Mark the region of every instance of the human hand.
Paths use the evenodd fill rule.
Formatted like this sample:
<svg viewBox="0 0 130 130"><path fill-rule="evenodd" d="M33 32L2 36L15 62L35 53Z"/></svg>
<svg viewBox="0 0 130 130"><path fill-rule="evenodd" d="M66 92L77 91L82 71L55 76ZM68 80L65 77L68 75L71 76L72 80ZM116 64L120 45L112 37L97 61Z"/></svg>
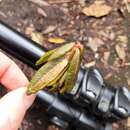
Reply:
<svg viewBox="0 0 130 130"><path fill-rule="evenodd" d="M5 86L9 91L10 92L0 99L0 130L16 130L18 129L27 110L31 105L33 102L35 98L35 95L27 96L26 93L26 86L28 85L28 81L24 74L22 72L17 66L15 63L2 53L0 51L0 83Z"/></svg>

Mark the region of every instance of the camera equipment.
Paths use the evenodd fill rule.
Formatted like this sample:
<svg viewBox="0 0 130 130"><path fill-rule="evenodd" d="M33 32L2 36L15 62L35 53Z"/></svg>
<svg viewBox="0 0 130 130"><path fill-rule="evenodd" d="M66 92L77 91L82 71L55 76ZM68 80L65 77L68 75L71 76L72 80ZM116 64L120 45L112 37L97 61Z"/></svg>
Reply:
<svg viewBox="0 0 130 130"><path fill-rule="evenodd" d="M119 120L124 119L130 116L130 94L129 90L125 87L121 87L115 88L105 83L101 75L98 70L93 68L87 69L81 68L78 75L77 81L75 86L71 92L64 95L61 95L57 93L53 93L49 92L43 90L43 91L38 92L37 97L38 100L41 101L42 107L46 110L51 121L58 126L63 127L61 128L66 128L70 125L74 127L78 130L112 130L111 123ZM35 69L37 69L35 62L43 55L46 50L37 44L20 33L16 31L6 24L1 21L0 24L0 48L27 64Z"/></svg>

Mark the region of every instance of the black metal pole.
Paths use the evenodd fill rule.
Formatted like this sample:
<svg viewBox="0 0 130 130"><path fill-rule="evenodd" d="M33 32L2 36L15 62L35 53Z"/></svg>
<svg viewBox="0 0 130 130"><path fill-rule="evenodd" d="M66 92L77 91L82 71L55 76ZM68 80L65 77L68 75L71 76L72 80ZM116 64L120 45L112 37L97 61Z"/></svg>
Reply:
<svg viewBox="0 0 130 130"><path fill-rule="evenodd" d="M43 48L39 45L37 44L33 41L23 35L6 24L1 21L0 22L0 48L1 48L10 54L19 59L30 66L33 66L31 67L36 68L35 63L40 57L44 54L45 48Z"/></svg>

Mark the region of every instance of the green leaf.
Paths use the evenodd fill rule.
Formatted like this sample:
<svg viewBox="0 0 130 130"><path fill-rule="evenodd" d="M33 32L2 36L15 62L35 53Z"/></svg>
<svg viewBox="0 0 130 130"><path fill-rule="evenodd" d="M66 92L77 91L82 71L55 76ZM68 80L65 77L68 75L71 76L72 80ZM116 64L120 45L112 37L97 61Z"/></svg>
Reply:
<svg viewBox="0 0 130 130"><path fill-rule="evenodd" d="M75 84L76 78L77 80L77 76L79 69L80 65L82 56L83 54L83 46L79 43L77 41L76 45L75 43L71 43L64 45L63 46L52 50L48 52L37 61L36 64L39 65L45 62L46 62L36 73L33 77L28 86L27 93L28 94L32 94L37 92L42 89L47 88L47 90L52 91L58 91L62 93L71 91Z"/></svg>
<svg viewBox="0 0 130 130"><path fill-rule="evenodd" d="M67 59L63 59L64 58L60 59L59 61L59 59L51 61L52 62L49 62L39 69L36 74L35 74L28 87L27 94L30 94L35 93L40 90L47 87L49 83L53 81L64 69L68 64L68 60Z"/></svg>
<svg viewBox="0 0 130 130"><path fill-rule="evenodd" d="M52 81L48 84L48 86L52 86L57 83L57 82L64 74L68 67L68 64L59 75Z"/></svg>
<svg viewBox="0 0 130 130"><path fill-rule="evenodd" d="M54 37L56 38L49 38L48 40L50 43L61 44L65 43L65 40L62 38Z"/></svg>
<svg viewBox="0 0 130 130"><path fill-rule="evenodd" d="M73 88L75 84L76 78L77 80L77 75L79 70L80 64L80 52L79 48L76 48L75 51L75 53L70 63L70 65L67 71L67 72L65 80L65 84L61 90L59 91L62 93L66 92L70 92Z"/></svg>
<svg viewBox="0 0 130 130"><path fill-rule="evenodd" d="M59 87L61 88L63 85L64 84L67 73L67 70L59 81Z"/></svg>
<svg viewBox="0 0 130 130"><path fill-rule="evenodd" d="M44 40L44 38L42 34L38 32L32 32L31 35L31 39L36 42L40 44L41 46Z"/></svg>
<svg viewBox="0 0 130 130"><path fill-rule="evenodd" d="M50 90L51 92L58 91L59 91L61 87L64 83L67 72L68 71L66 71L61 78L62 79L58 79L60 80L55 84L54 84Z"/></svg>
<svg viewBox="0 0 130 130"><path fill-rule="evenodd" d="M40 65L46 62L47 62L47 61L51 54L52 55L56 50L57 49L52 49L54 50L51 50L45 53L36 63L36 65Z"/></svg>
<svg viewBox="0 0 130 130"><path fill-rule="evenodd" d="M76 43L70 43L66 44L58 48L57 49L53 54L54 55L51 55L48 59L48 61L50 61L63 56L64 55L69 51L70 51L75 44Z"/></svg>
<svg viewBox="0 0 130 130"><path fill-rule="evenodd" d="M27 93L29 94L30 93L31 94L32 93L32 89L35 84L41 79L44 74L45 74L56 65L58 64L61 59L60 60L52 61L49 62L41 67L35 74L29 84L28 87Z"/></svg>
<svg viewBox="0 0 130 130"><path fill-rule="evenodd" d="M48 90L51 92L56 92L59 86L57 82L56 85L55 83L52 87L51 85L51 89Z"/></svg>

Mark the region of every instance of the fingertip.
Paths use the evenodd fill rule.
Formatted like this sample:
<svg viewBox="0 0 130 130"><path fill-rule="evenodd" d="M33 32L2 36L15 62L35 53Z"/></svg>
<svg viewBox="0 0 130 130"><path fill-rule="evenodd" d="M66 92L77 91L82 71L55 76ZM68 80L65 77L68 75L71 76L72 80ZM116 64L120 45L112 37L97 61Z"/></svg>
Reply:
<svg viewBox="0 0 130 130"><path fill-rule="evenodd" d="M23 73L15 63L2 53L0 51L0 83L2 84L9 89L12 89L10 90L18 88L18 86L27 86L28 82L28 80Z"/></svg>
<svg viewBox="0 0 130 130"><path fill-rule="evenodd" d="M25 113L27 110L32 104L35 98L35 95L30 95L29 97L26 93L26 89L28 88L22 87L20 88L19 88L10 92L6 95L0 100L0 122L3 122L1 123L0 124L0 129L5 130L14 130L18 129L25 114Z"/></svg>

